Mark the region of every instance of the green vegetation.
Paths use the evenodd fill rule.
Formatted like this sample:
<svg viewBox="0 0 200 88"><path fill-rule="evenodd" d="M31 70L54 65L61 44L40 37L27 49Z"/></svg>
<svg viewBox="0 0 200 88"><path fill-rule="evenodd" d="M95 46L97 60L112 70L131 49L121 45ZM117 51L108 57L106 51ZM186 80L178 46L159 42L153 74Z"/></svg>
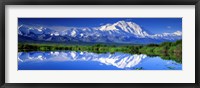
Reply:
<svg viewBox="0 0 200 88"><path fill-rule="evenodd" d="M181 63L182 61L182 40L179 40L175 42L165 42L160 44L156 44L140 45L126 45L120 46L112 45L98 44L90 46L91 45L73 45L55 44L37 44L23 43L19 43L18 46L18 50L19 52L24 51L24 52L29 51L47 51L64 50L81 51L85 51L97 53L104 53L108 52L112 53L119 52L135 54L146 54L150 56L159 56L164 59L169 60L174 60L177 62Z"/></svg>

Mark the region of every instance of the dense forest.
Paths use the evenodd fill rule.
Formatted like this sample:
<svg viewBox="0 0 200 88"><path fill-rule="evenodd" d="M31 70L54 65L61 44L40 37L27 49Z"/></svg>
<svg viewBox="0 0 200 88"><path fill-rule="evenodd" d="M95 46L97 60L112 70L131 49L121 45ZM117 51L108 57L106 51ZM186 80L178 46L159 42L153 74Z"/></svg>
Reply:
<svg viewBox="0 0 200 88"><path fill-rule="evenodd" d="M118 52L134 54L146 54L150 56L159 56L163 58L164 59L171 59L176 61L180 63L182 62L182 40L179 40L175 42L164 42L160 44L156 44L138 45L125 45L121 46L111 45L100 44L90 45L73 45L55 44L42 44L20 43L18 45L18 50L19 52L24 51L22 52L33 51L47 51L64 50L81 51L85 51L97 53L104 53L108 52L113 53Z"/></svg>

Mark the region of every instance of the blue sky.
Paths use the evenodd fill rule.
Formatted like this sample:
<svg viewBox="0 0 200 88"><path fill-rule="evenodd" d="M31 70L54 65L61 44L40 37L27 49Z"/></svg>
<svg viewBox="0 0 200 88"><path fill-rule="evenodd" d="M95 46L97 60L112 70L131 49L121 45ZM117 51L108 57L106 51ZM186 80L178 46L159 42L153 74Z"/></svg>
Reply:
<svg viewBox="0 0 200 88"><path fill-rule="evenodd" d="M174 32L180 30L178 31L182 31L182 18L19 18L18 21L21 26L21 24L28 25L33 25L50 26L56 26L73 27L98 27L105 24L109 23L112 24L118 21L124 20L125 21L130 22L130 21L135 23L139 25L144 29L149 31L149 32L158 34L166 32Z"/></svg>

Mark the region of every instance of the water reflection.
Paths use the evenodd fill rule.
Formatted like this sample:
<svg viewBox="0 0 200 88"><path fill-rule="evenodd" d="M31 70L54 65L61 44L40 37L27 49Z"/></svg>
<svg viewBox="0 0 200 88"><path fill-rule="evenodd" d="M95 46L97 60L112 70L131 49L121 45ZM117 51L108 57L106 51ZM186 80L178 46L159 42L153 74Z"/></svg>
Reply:
<svg viewBox="0 0 200 88"><path fill-rule="evenodd" d="M168 60L164 60L159 57L148 57L147 55L141 54L140 55L134 54L134 55L122 53L116 53L112 54L110 53L106 53L98 54L89 52L85 52L65 51L54 51L44 52L37 51L33 52L19 52L18 55L18 69L21 70L125 70L126 69L133 70L180 70L182 69L182 65L174 61Z"/></svg>

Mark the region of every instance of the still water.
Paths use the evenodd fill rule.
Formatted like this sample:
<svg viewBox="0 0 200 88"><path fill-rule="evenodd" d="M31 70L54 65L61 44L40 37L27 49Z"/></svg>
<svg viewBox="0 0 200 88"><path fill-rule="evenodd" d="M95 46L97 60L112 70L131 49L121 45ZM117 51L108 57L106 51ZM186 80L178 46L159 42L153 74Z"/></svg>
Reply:
<svg viewBox="0 0 200 88"><path fill-rule="evenodd" d="M45 52L39 51L36 51L32 52L18 52L18 70L182 70L182 64L176 62L172 60L165 60L158 56L152 57L148 56L144 54L132 54L122 53L118 52L113 54L109 53L102 53L100 54L88 52L65 51L49 51Z"/></svg>

